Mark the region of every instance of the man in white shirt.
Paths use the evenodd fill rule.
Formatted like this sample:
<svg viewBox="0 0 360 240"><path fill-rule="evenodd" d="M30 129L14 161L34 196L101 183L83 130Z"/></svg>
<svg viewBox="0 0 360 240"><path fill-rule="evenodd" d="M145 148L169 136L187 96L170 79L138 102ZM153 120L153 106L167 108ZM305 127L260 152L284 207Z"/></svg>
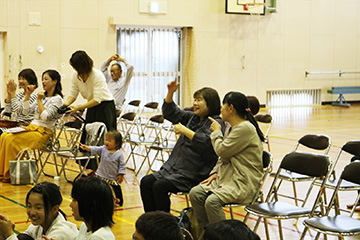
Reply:
<svg viewBox="0 0 360 240"><path fill-rule="evenodd" d="M131 80L134 68L132 64L128 62L117 54L115 54L102 64L101 70L105 76L108 87L110 91L115 99L116 106L117 110L117 114L119 114L122 106L125 100L125 96ZM122 77L122 70L121 65L117 62L123 62L127 69L126 75ZM108 69L109 65L112 61L116 61L116 63L112 64L110 68L110 73Z"/></svg>

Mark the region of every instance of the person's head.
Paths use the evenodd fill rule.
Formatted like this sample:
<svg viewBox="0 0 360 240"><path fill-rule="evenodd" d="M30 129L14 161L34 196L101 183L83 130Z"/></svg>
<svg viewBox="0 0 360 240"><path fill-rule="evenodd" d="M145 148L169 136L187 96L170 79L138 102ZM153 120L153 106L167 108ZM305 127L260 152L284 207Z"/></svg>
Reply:
<svg viewBox="0 0 360 240"><path fill-rule="evenodd" d="M259 236L250 229L248 228L246 224L241 221L237 220L225 220L215 223L209 224L205 229L203 240L260 240Z"/></svg>
<svg viewBox="0 0 360 240"><path fill-rule="evenodd" d="M54 96L57 94L63 97L62 91L61 76L56 70L49 69L42 73L42 82L43 88L45 91L45 95L48 96L48 93L52 92L52 96Z"/></svg>
<svg viewBox="0 0 360 240"><path fill-rule="evenodd" d="M257 97L253 96L247 96L249 107L251 111L254 116L259 112L260 108L260 103Z"/></svg>
<svg viewBox="0 0 360 240"><path fill-rule="evenodd" d="M120 64L119 63L115 63L111 65L110 69L110 73L113 80L117 80L118 79L122 76L122 69Z"/></svg>
<svg viewBox="0 0 360 240"><path fill-rule="evenodd" d="M38 85L38 83L37 78L35 73L32 69L26 68L28 69L23 69L23 70L19 72L18 77L18 82L19 88L25 89L27 85L35 85L37 89Z"/></svg>
<svg viewBox="0 0 360 240"><path fill-rule="evenodd" d="M204 118L208 116L219 115L220 113L220 105L221 105L219 96L216 90L207 86L196 91L193 96L194 100L193 107L195 115L199 116L200 118Z"/></svg>
<svg viewBox="0 0 360 240"><path fill-rule="evenodd" d="M136 229L133 235L133 239L138 240L181 240L183 239L181 230L177 220L174 216L169 213L160 211L153 212L148 212L141 215L137 220L135 224Z"/></svg>
<svg viewBox="0 0 360 240"><path fill-rule="evenodd" d="M114 199L112 190L108 183L100 178L96 177L88 177L84 178L81 178L73 183L73 187L71 193L72 200L70 204L75 220L79 221L83 221L89 225L92 232L96 232L99 228L107 226L111 227L114 223L112 218L114 210Z"/></svg>
<svg viewBox="0 0 360 240"><path fill-rule="evenodd" d="M224 97L223 101L223 105L221 109L221 114L223 122L224 121L228 121L233 111L235 111L238 116L243 119L246 120L250 121L254 126L255 127L259 137L262 141L264 141L264 137L256 121L253 116L251 111L249 107L249 103L247 97L243 94L239 92L228 92Z"/></svg>
<svg viewBox="0 0 360 240"><path fill-rule="evenodd" d="M115 130L110 130L112 131L107 132L105 140L105 145L108 150L117 150L121 148L123 142L121 133Z"/></svg>
<svg viewBox="0 0 360 240"><path fill-rule="evenodd" d="M93 65L93 61L90 57L85 51L79 50L75 52L74 52L71 57L70 60L70 64L78 74L78 77L85 78L83 77L87 78L91 71L92 71ZM85 80L87 80L86 79L82 79Z"/></svg>
<svg viewBox="0 0 360 240"><path fill-rule="evenodd" d="M46 231L50 226L52 222L56 217L58 213L60 205L63 199L59 188L56 184L48 182L37 183L27 194L26 199L26 206L27 214L30 220L33 225L39 225L43 227Z"/></svg>

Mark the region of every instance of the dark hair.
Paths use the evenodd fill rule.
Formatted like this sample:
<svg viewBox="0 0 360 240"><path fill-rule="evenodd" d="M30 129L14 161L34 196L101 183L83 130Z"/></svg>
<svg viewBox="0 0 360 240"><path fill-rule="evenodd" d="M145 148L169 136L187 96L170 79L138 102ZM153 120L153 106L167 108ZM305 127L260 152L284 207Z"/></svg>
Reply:
<svg viewBox="0 0 360 240"><path fill-rule="evenodd" d="M196 91L193 96L195 99L195 97L199 97L201 95L204 99L207 105L208 109L208 116L219 115L220 113L221 105L220 98L216 90L212 88L208 87L204 87Z"/></svg>
<svg viewBox="0 0 360 240"><path fill-rule="evenodd" d="M120 64L119 63L115 63L110 66L112 67L113 66L117 66L120 71L122 71L122 68Z"/></svg>
<svg viewBox="0 0 360 240"><path fill-rule="evenodd" d="M153 212L148 212L141 215L137 220L135 224L137 232L143 236L147 240L181 240L183 239L181 230L177 220L174 216L169 213L160 211L155 211Z"/></svg>
<svg viewBox="0 0 360 240"><path fill-rule="evenodd" d="M71 57L70 60L70 65L77 71L78 75L78 76L82 77L84 75L88 74L92 71L93 65L93 61L90 57L85 51L79 50L75 52L74 52Z"/></svg>
<svg viewBox="0 0 360 240"><path fill-rule="evenodd" d="M249 105L247 97L243 94L239 92L228 92L225 96L223 100L223 104L233 105L234 108L239 116L245 119L250 121L254 126L261 141L264 141L264 136L256 121L253 116L250 109L249 110Z"/></svg>
<svg viewBox="0 0 360 240"><path fill-rule="evenodd" d="M53 96L56 96L54 95L59 94L62 98L63 96L62 92L61 75L55 70L50 69L43 72L42 76L43 78L44 74L48 74L49 76L53 81L57 80L57 81L54 92L53 91ZM47 96L47 92L45 92L46 97Z"/></svg>
<svg viewBox="0 0 360 240"><path fill-rule="evenodd" d="M110 136L115 139L116 147L117 150L121 148L123 143L123 141L121 133L115 130L112 130L108 132L107 131L106 136Z"/></svg>
<svg viewBox="0 0 360 240"><path fill-rule="evenodd" d="M38 83L37 78L35 73L32 69L28 68L27 69L23 69L23 70L19 72L18 77L18 78L21 77L27 80L27 82L31 85L35 85L37 89L38 85Z"/></svg>
<svg viewBox="0 0 360 240"><path fill-rule="evenodd" d="M81 178L73 183L73 187L71 193L71 197L78 202L79 214L91 227L91 231L94 232L98 230L99 228L107 226L111 227L114 223L112 218L114 210L114 199L112 190L109 185L103 180L97 177L87 177L85 178Z"/></svg>
<svg viewBox="0 0 360 240"><path fill-rule="evenodd" d="M46 221L48 221L48 217L50 209L53 207L61 204L63 199L61 194L60 189L56 184L48 182L37 183L27 194L26 199L26 204L28 204L28 202L30 194L35 193L41 194L43 199L44 206L45 216ZM64 216L65 218L65 214L60 210L59 210Z"/></svg>
<svg viewBox="0 0 360 240"><path fill-rule="evenodd" d="M260 237L250 229L249 229L247 225L241 221L237 220L224 220L222 221L210 224L206 227L204 235L203 240L260 240Z"/></svg>
<svg viewBox="0 0 360 240"><path fill-rule="evenodd" d="M260 108L260 103L257 97L253 96L247 96L248 101L250 110L251 110L251 112L254 116L259 112Z"/></svg>

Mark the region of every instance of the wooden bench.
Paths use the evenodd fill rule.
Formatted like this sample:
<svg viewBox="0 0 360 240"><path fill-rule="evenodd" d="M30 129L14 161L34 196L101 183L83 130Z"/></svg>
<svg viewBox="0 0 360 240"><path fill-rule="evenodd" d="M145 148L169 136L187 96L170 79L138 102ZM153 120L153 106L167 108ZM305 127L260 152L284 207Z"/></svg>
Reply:
<svg viewBox="0 0 360 240"><path fill-rule="evenodd" d="M332 94L339 94L339 96L336 101L331 104L334 106L344 106L348 107L352 106L348 103L346 103L346 101L344 97L343 98L343 94L359 94L360 92L360 86L349 86L347 87L332 87L331 90L328 90L327 93Z"/></svg>

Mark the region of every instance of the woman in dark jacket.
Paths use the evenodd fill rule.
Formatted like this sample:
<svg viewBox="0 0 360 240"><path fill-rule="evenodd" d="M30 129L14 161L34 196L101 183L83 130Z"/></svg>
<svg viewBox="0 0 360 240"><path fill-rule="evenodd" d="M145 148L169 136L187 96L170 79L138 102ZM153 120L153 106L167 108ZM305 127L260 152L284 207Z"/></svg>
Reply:
<svg viewBox="0 0 360 240"><path fill-rule="evenodd" d="M168 92L162 107L163 114L165 118L174 124L175 132L181 135L176 144L169 158L161 168L160 170L152 174L143 177L140 184L140 190L145 212L160 210L170 212L170 202L169 193L183 192L187 192L194 186L206 178L211 170L215 165L218 158L213 149L210 138L211 131L210 129L211 121L207 118L210 116L221 124L223 134L225 129L224 124L219 116L220 112L220 99L216 90L206 87L199 90L194 93L194 101L193 106L194 112L185 111L176 106L172 99L174 92L178 89L179 85L175 80L167 84Z"/></svg>

